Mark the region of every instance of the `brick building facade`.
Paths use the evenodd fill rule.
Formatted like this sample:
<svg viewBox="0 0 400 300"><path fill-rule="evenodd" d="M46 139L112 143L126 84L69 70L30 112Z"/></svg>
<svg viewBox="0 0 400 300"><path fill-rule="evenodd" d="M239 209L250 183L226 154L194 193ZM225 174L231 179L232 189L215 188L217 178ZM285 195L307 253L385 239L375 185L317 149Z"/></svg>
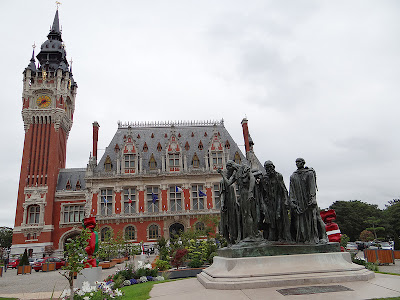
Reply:
<svg viewBox="0 0 400 300"><path fill-rule="evenodd" d="M99 123L93 122L93 145L92 154L86 167L69 169L65 167L67 138L72 125L77 86L68 63L62 41L57 10L48 38L42 45L39 53L36 57L39 63L37 67L34 52L28 67L24 70L22 114L24 122L25 136L12 247L11 254L20 254L27 248L33 256L41 255L46 246L53 246L60 254L67 239L79 233L82 219L87 216L96 216L101 238L110 228L116 233L120 231L131 242L154 243L160 235L168 238L171 232L205 226L197 220L200 215L209 214L218 215L220 210L219 188L220 176L217 172L218 168L224 169L228 160L249 164L257 168L262 168L252 151L252 142L248 133L247 120L242 121L246 153L245 157L224 126L223 121L189 122L119 123L117 131L102 157L98 159L97 148Z"/></svg>

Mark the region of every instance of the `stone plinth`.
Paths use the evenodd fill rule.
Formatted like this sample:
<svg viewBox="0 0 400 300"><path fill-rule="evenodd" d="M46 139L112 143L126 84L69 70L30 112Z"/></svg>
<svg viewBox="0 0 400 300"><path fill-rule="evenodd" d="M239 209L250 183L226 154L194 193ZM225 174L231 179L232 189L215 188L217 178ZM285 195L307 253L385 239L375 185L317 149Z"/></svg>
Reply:
<svg viewBox="0 0 400 300"><path fill-rule="evenodd" d="M321 253L340 252L340 244L338 243L307 244L282 244L267 242L259 242L251 242L243 243L224 248L217 250L218 256L229 258L255 257L264 256L272 256L285 255L302 254Z"/></svg>
<svg viewBox="0 0 400 300"><path fill-rule="evenodd" d="M318 284L333 283L351 281L365 281L374 278L374 273L366 269L362 266L351 263L350 253L336 252L331 253L319 253L292 255L266 256L235 258L231 258L216 256L212 265L197 276L198 280L208 289L245 289L271 287L293 286L298 285Z"/></svg>

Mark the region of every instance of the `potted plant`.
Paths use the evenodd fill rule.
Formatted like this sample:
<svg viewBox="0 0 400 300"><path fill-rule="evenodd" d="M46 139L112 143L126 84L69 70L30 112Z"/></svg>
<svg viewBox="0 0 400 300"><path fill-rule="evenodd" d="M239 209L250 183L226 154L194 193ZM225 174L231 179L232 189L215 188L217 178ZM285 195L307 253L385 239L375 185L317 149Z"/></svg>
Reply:
<svg viewBox="0 0 400 300"><path fill-rule="evenodd" d="M27 249L25 249L24 253L19 263L17 271L17 275L20 274L27 274L27 273L31 274L32 268L32 267L29 263L27 252Z"/></svg>

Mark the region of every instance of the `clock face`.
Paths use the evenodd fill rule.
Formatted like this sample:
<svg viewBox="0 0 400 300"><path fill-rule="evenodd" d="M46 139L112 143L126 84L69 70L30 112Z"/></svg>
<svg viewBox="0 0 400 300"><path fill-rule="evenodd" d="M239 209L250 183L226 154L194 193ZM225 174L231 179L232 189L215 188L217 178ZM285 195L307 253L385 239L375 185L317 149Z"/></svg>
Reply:
<svg viewBox="0 0 400 300"><path fill-rule="evenodd" d="M51 99L50 97L46 95L41 95L43 96L39 96L36 101L37 102L37 106L40 108L47 108L51 103Z"/></svg>

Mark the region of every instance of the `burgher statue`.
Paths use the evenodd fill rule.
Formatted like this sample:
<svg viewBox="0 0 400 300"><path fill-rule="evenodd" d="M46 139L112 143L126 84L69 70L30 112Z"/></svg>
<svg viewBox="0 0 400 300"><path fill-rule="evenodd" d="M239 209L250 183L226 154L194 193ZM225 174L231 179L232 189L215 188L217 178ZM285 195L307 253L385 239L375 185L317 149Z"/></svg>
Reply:
<svg viewBox="0 0 400 300"><path fill-rule="evenodd" d="M88 240L88 246L84 248L88 255L87 263L84 268L97 267L97 260L93 256L98 250L98 233L94 230L96 226L96 221L95 217L89 217L84 219L83 218L82 225L83 223L83 228L88 229L89 229L89 234L90 236Z"/></svg>
<svg viewBox="0 0 400 300"><path fill-rule="evenodd" d="M233 167L224 171L218 171L221 172L225 172L225 176L224 176L220 183L220 190L221 212L221 219L220 226L222 235L226 240L230 244L234 244L241 239L240 232L241 234L240 223L240 215L239 213L240 207L236 197L235 191L233 185L228 184L227 178L230 178L235 170Z"/></svg>
<svg viewBox="0 0 400 300"><path fill-rule="evenodd" d="M262 177L259 185L260 187L260 203L261 215L260 226L263 230L263 236L266 240L285 242L291 241L290 228L290 222L288 213L289 207L290 209L288 194L282 175L275 171L275 167L271 160L264 163L265 173Z"/></svg>
<svg viewBox="0 0 400 300"><path fill-rule="evenodd" d="M290 180L289 198L291 207L291 228L293 240L298 243L307 243L314 244L327 242L327 238L324 224L322 221L317 204L316 195L317 190L316 179L316 174L313 168L305 167L305 160L302 158L297 158L296 161L297 170L291 175Z"/></svg>
<svg viewBox="0 0 400 300"><path fill-rule="evenodd" d="M229 178L221 169L217 171L222 175L224 183L229 187L235 182L238 188L239 198L238 196L239 213L238 217L239 221L238 230L238 240L251 241L258 237L257 203L254 196L255 184L255 178L249 166L238 164L230 160L226 164L227 174L231 174Z"/></svg>

